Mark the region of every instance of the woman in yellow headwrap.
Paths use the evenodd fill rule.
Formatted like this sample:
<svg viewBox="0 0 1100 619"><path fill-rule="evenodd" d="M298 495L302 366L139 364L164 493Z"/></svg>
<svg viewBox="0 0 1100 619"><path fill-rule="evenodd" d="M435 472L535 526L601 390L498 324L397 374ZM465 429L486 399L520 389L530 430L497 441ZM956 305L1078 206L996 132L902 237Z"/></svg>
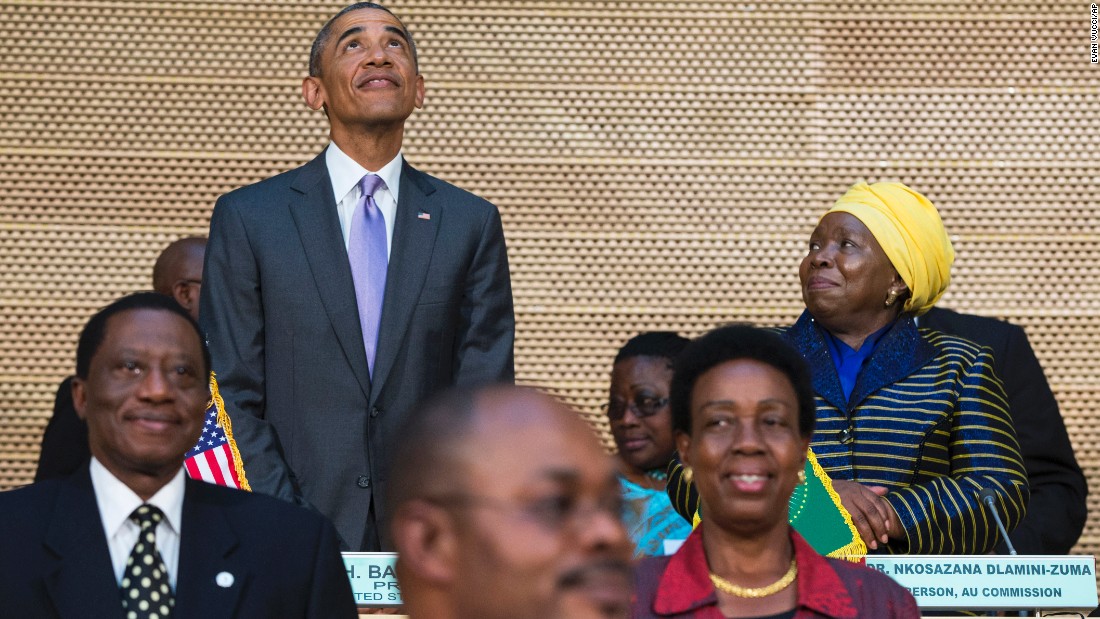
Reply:
<svg viewBox="0 0 1100 619"><path fill-rule="evenodd" d="M818 423L810 446L870 549L919 554L969 554L990 551L998 538L993 519L984 513L977 495L985 488L995 493L997 506L1009 531L1022 519L1029 496L1026 477L1002 385L994 374L991 353L966 340L916 327L913 318L929 310L947 288L954 251L935 206L925 197L900 183L857 183L818 221L799 271L806 312L782 335L799 350L812 367Z"/></svg>

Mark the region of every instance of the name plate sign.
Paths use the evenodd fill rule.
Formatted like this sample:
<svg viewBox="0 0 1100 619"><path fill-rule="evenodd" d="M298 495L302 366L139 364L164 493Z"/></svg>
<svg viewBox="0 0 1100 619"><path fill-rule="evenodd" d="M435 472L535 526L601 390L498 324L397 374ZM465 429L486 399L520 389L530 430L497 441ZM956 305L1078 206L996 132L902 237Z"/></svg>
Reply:
<svg viewBox="0 0 1100 619"><path fill-rule="evenodd" d="M961 609L984 610L1015 609L1091 609L1098 605L1094 556L946 556L930 555L890 556L870 555L866 557L866 566L887 574L912 593L921 609Z"/></svg>
<svg viewBox="0 0 1100 619"><path fill-rule="evenodd" d="M342 552L345 566L357 605L367 607L396 607L402 604L399 588L395 573L396 553Z"/></svg>

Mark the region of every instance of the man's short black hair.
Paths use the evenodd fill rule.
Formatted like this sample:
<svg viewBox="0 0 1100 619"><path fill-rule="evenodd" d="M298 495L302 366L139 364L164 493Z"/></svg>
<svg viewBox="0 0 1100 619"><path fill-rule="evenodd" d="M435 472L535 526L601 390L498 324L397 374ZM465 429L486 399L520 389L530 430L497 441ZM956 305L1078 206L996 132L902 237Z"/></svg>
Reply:
<svg viewBox="0 0 1100 619"><path fill-rule="evenodd" d="M804 438L812 435L815 423L815 408L814 395L809 368L800 354L776 333L748 325L731 325L716 329L693 341L684 349L676 363L670 389L670 404L674 430L691 435L691 395L695 384L699 377L711 369L724 363L744 359L761 362L777 369L788 378L796 394L799 410L799 433Z"/></svg>
<svg viewBox="0 0 1100 619"><path fill-rule="evenodd" d="M145 309L170 312L184 319L193 329L199 341L204 364L205 374L209 375L211 368L211 356L201 329L196 321L171 297L155 292L139 292L122 297L103 308L90 318L81 332L78 343L76 361L76 375L81 379L87 379L92 359L101 346L106 335L107 323L111 317L125 311Z"/></svg>
<svg viewBox="0 0 1100 619"><path fill-rule="evenodd" d="M383 5L372 2L357 2L342 9L329 20L325 24L318 32L311 47L309 62L309 75L318 78L321 74L321 58L324 48L332 34L332 27L335 21L344 15L353 11L367 9L381 10L393 16L401 25L410 48L415 69L419 74L418 56L415 42L411 32L401 19L389 9Z"/></svg>
<svg viewBox="0 0 1100 619"><path fill-rule="evenodd" d="M635 357L654 357L666 359L671 365L682 351L690 342L690 340L674 332L666 331L644 332L628 340L619 350L614 360L616 364L624 360Z"/></svg>

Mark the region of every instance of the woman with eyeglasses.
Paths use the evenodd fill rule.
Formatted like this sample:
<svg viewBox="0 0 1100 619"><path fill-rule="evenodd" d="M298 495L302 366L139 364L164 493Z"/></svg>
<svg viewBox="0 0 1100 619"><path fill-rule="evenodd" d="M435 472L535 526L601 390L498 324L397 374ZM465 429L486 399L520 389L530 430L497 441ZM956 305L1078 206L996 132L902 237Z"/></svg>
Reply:
<svg viewBox="0 0 1100 619"><path fill-rule="evenodd" d="M690 525L675 512L666 492L667 475L666 468L675 450L668 396L673 361L690 340L671 332L647 332L630 339L618 352L613 363L609 401L604 408L618 452L621 485L625 503L624 521L635 547L635 556L651 556L662 555L665 540L684 540L691 531Z"/></svg>
<svg viewBox="0 0 1100 619"><path fill-rule="evenodd" d="M720 328L692 342L678 358L670 390L671 412L679 455L696 484L705 517L674 556L643 559L636 571L636 597L631 616L640 619L661 617L795 619L850 617L903 618L920 617L914 598L886 575L858 564L821 556L788 524L789 502L797 485L806 483L803 473L815 421L814 396L808 369L801 356L774 333L745 325Z"/></svg>

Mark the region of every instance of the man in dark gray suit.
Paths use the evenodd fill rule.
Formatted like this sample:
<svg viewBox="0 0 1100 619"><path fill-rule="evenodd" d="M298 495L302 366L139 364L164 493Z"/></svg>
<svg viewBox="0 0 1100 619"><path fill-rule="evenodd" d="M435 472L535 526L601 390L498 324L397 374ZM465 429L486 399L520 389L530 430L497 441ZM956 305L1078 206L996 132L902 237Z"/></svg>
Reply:
<svg viewBox="0 0 1100 619"><path fill-rule="evenodd" d="M513 380L514 319L509 274L500 216L493 204L411 167L400 155L405 119L424 102L424 80L419 73L414 43L405 25L387 9L369 2L343 8L319 33L311 51L310 74L302 83L305 102L329 117L331 144L305 166L221 196L213 213L205 267L201 317L214 358L214 369L252 489L313 506L334 521L346 550L375 550L390 546L377 521L397 430L418 401L450 385Z"/></svg>

